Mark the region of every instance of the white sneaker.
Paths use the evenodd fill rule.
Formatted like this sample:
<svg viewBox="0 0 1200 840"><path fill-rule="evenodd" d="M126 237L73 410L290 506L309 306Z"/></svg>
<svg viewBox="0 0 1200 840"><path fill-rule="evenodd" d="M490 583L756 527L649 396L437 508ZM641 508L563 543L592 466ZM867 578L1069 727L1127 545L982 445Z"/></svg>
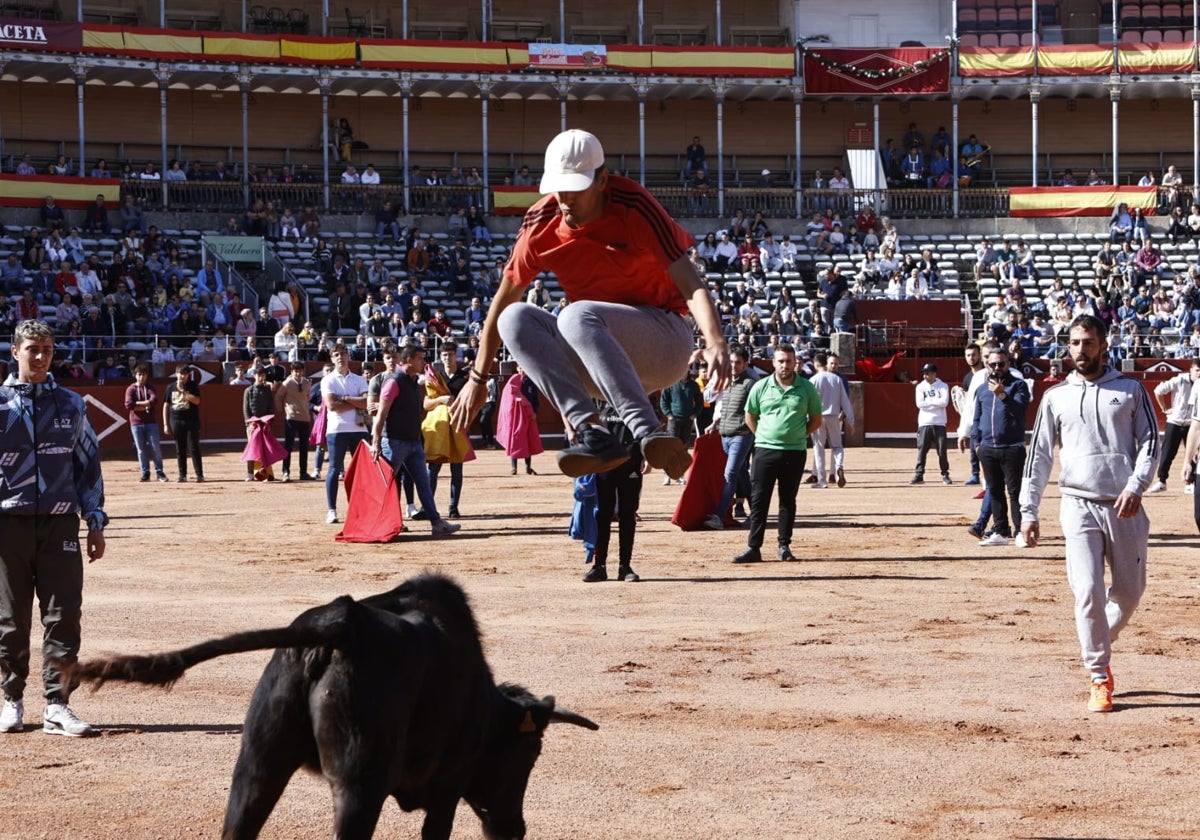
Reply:
<svg viewBox="0 0 1200 840"><path fill-rule="evenodd" d="M662 484L664 485L662 486L667 486L671 484L672 482L669 475L665 475Z"/></svg>
<svg viewBox="0 0 1200 840"><path fill-rule="evenodd" d="M714 513L706 517L704 521L704 527L710 530L724 530L724 523L720 516Z"/></svg>
<svg viewBox="0 0 1200 840"><path fill-rule="evenodd" d="M1164 492L1167 488L1166 483L1162 481L1156 481L1147 489L1146 493L1159 493Z"/></svg>
<svg viewBox="0 0 1200 840"><path fill-rule="evenodd" d="M24 706L22 700L13 700L5 699L3 706L0 710L0 733L17 732L23 731Z"/></svg>
<svg viewBox="0 0 1200 840"><path fill-rule="evenodd" d="M980 546L1006 546L1010 544L1010 539L997 533L993 533L978 542Z"/></svg>
<svg viewBox="0 0 1200 840"><path fill-rule="evenodd" d="M413 504L408 504L406 511L406 519L414 519L418 512L418 508Z"/></svg>
<svg viewBox="0 0 1200 840"><path fill-rule="evenodd" d="M1185 485L1184 491L1186 495L1194 495L1195 487L1194 483L1189 483Z"/></svg>
<svg viewBox="0 0 1200 840"><path fill-rule="evenodd" d="M51 703L46 706L44 712L44 724L43 729L45 733L61 735L69 737L85 737L94 733L91 725L79 719L66 704Z"/></svg>
<svg viewBox="0 0 1200 840"><path fill-rule="evenodd" d="M827 481L819 480L814 486L815 489L828 489L829 485L828 485Z"/></svg>
<svg viewBox="0 0 1200 840"><path fill-rule="evenodd" d="M433 526L432 532L432 536L436 538L448 537L456 533L461 529L461 525L443 520Z"/></svg>
<svg viewBox="0 0 1200 840"><path fill-rule="evenodd" d="M1027 541L1022 532L1018 532L1014 538L1014 544L1019 548L1027 548L1028 544Z"/></svg>
<svg viewBox="0 0 1200 840"><path fill-rule="evenodd" d="M331 509L327 513L326 520L325 518L326 524L334 524L339 522L336 510Z"/></svg>

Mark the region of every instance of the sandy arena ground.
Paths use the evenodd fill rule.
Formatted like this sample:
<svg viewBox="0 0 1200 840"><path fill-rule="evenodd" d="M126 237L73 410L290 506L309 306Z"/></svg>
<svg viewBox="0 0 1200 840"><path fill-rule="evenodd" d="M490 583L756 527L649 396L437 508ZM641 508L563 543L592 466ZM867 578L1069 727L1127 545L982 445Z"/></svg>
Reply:
<svg viewBox="0 0 1200 840"><path fill-rule="evenodd" d="M325 524L322 484L246 484L235 454L207 455L206 485L140 485L131 459L108 461L109 555L86 571L83 656L171 649L237 630L287 624L299 611L342 594L367 595L429 568L457 577L473 599L496 678L520 682L601 723L599 733L561 726L550 731L525 802L530 838L1082 838L1180 838L1200 836L1194 769L1200 765L1196 531L1181 484L1147 500L1152 522L1149 589L1114 658L1117 708L1112 715L1088 715L1053 487L1044 510L1046 544L1035 550L978 547L964 531L979 505L962 485L908 487L914 453L908 449L851 449L845 490L802 488L796 550L804 563L732 566L746 532L682 534L668 522L681 488L647 477L634 565L642 582L584 585L583 549L566 537L572 489L546 454L534 460L541 475L512 477L502 453L486 452L468 467L461 534L449 541L429 540L427 523L387 546L340 545ZM40 733L40 678L31 680L26 732L0 738L0 838L178 838L218 836L247 702L269 653L229 657L195 667L171 692L117 685L76 695L71 705L102 732L88 741L49 737ZM332 806L325 781L298 774L267 824L266 838L329 837ZM377 836L416 837L421 817L387 804ZM478 820L463 806L453 837L480 837ZM953 455L955 479L967 476L965 456Z"/></svg>

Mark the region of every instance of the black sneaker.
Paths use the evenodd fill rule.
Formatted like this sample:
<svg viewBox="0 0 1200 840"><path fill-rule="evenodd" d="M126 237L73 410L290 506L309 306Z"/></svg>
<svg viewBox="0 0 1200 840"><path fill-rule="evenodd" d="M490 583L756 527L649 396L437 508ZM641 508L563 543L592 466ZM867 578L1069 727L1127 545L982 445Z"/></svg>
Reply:
<svg viewBox="0 0 1200 840"><path fill-rule="evenodd" d="M618 571L617 580L625 582L638 582L641 578L627 565L620 565Z"/></svg>
<svg viewBox="0 0 1200 840"><path fill-rule="evenodd" d="M745 519L747 515L744 505L739 503L735 505L733 512L734 516L740 519Z"/></svg>
<svg viewBox="0 0 1200 840"><path fill-rule="evenodd" d="M588 571L583 578L583 582L602 582L608 580L606 568L605 564L594 564Z"/></svg>
<svg viewBox="0 0 1200 840"><path fill-rule="evenodd" d="M677 480L683 478L691 464L691 458L683 441L676 437L662 432L654 432L639 441L643 456L651 467L664 470L670 479Z"/></svg>
<svg viewBox="0 0 1200 840"><path fill-rule="evenodd" d="M576 433L576 443L559 451L556 456L558 465L563 474L572 478L594 473L606 472L620 465L630 458L630 450L621 443L617 437L605 428L587 425Z"/></svg>
<svg viewBox="0 0 1200 840"><path fill-rule="evenodd" d="M147 474L142 474L139 480L141 482L149 482L150 480L150 476L147 472Z"/></svg>
<svg viewBox="0 0 1200 840"><path fill-rule="evenodd" d="M430 514L423 509L416 512L410 519L421 521L419 520L426 520L430 519Z"/></svg>
<svg viewBox="0 0 1200 840"><path fill-rule="evenodd" d="M791 551L789 546L780 546L778 552L780 561L787 562L795 562L799 560Z"/></svg>
<svg viewBox="0 0 1200 840"><path fill-rule="evenodd" d="M924 480L922 476L916 476L910 480L909 484L914 485L923 484Z"/></svg>
<svg viewBox="0 0 1200 840"><path fill-rule="evenodd" d="M736 564L756 563L762 561L761 551L757 548L748 548L745 552L733 558L732 562Z"/></svg>
<svg viewBox="0 0 1200 840"><path fill-rule="evenodd" d="M450 506L448 513L448 518L453 519L460 519L460 514L459 509L455 506Z"/></svg>
<svg viewBox="0 0 1200 840"><path fill-rule="evenodd" d="M969 534L975 539L982 540L985 535L983 529L978 526L973 524L967 528Z"/></svg>

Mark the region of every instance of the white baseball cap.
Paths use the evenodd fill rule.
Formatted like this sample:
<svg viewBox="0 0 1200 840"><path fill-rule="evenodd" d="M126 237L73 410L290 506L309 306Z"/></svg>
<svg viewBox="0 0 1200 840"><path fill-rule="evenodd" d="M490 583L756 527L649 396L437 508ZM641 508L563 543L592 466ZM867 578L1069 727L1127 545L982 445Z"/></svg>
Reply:
<svg viewBox="0 0 1200 840"><path fill-rule="evenodd" d="M605 156L599 140L592 133L577 129L570 129L557 135L548 146L545 153L544 169L539 188L542 194L557 192L578 192L586 189L592 184L596 170L605 165Z"/></svg>

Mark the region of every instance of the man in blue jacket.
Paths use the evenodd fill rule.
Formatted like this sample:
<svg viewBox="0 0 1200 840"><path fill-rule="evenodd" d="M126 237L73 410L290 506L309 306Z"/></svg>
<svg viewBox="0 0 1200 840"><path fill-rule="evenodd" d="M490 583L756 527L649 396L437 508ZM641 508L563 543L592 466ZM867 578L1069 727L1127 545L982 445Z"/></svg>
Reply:
<svg viewBox="0 0 1200 840"><path fill-rule="evenodd" d="M32 319L17 325L11 349L17 368L0 386L0 539L0 684L5 699L0 712L0 733L21 731L24 726L23 696L29 669L31 619L34 595L42 606L43 654L44 732L76 738L92 734L92 726L78 719L67 705L74 684L62 674L57 663L75 661L79 650L83 571L79 539L80 519L86 520L88 562L100 559L105 551L104 489L96 434L89 423L85 402L75 393L57 385L49 372L54 353L54 333L46 323Z"/></svg>
<svg viewBox="0 0 1200 840"><path fill-rule="evenodd" d="M1021 515L1018 501L1026 455L1025 446L1026 415L1031 398L1027 383L1011 371L1009 355L1003 348L994 348L986 356L987 381L976 393L972 443L976 449L987 486L991 494L994 527L992 534L979 542L984 546L1007 546L1017 532L1017 546L1024 547L1024 538L1020 535Z"/></svg>

